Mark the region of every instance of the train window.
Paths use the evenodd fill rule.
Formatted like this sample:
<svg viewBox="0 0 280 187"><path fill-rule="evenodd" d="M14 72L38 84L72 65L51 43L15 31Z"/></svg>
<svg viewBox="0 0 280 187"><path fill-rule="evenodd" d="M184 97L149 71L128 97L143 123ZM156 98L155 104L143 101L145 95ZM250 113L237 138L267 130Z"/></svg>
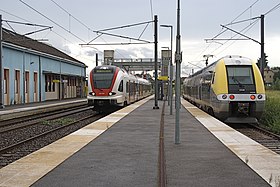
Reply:
<svg viewBox="0 0 280 187"><path fill-rule="evenodd" d="M228 80L229 84L234 85L245 85L254 84L253 77L252 68L249 66L227 66L227 70Z"/></svg>
<svg viewBox="0 0 280 187"><path fill-rule="evenodd" d="M126 92L129 93L129 82L126 82Z"/></svg>
<svg viewBox="0 0 280 187"><path fill-rule="evenodd" d="M122 79L119 85L118 91L121 92L123 92L123 81Z"/></svg>
<svg viewBox="0 0 280 187"><path fill-rule="evenodd" d="M107 73L102 72L101 74L101 72L99 73L97 72L93 74L94 86L94 88L101 89L103 89L110 88L114 74L115 73L107 72L109 73L105 72Z"/></svg>

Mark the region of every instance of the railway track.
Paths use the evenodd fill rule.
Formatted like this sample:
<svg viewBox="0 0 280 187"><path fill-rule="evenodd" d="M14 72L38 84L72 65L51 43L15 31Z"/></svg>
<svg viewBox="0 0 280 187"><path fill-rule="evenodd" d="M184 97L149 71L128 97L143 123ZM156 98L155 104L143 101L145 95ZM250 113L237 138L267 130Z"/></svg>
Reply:
<svg viewBox="0 0 280 187"><path fill-rule="evenodd" d="M0 131L1 133L1 129L8 126L12 126L13 124L17 124L27 122L34 120L39 120L43 118L50 117L48 116L53 116L57 114L60 114L65 113L69 111L69 112L74 111L81 109L85 109L87 106L88 105L83 105L81 106L71 107L66 109L58 110L47 112L42 113L38 114L35 114L31 116L24 116L11 119L3 120L0 121L1 122L0 127Z"/></svg>
<svg viewBox="0 0 280 187"><path fill-rule="evenodd" d="M270 132L258 126L253 124L251 124L243 125L245 124L239 125L234 124L236 125L231 124L230 126L232 127L241 133L245 135L259 143L273 151L277 153L278 154L280 154L280 136Z"/></svg>
<svg viewBox="0 0 280 187"><path fill-rule="evenodd" d="M0 168L9 164L20 158L25 156L55 141L85 126L89 124L94 121L103 117L108 114L98 114L94 112L88 108L79 109L79 110L63 112L59 114L57 113L51 116L49 115L45 118L40 120L38 119L30 121L31 122L26 121L22 124L18 125L14 124L10 127L6 126L1 128L0 138L1 142L0 147ZM56 124L59 121L63 121L63 123ZM46 123L42 123L43 120ZM66 118L64 117L69 116Z"/></svg>
<svg viewBox="0 0 280 187"><path fill-rule="evenodd" d="M22 129L33 125L37 125L46 121L53 120L61 118L75 114L80 112L84 112L90 110L91 110L92 107L77 107L79 108L74 107L76 108L71 108L66 110L53 112L44 114L37 115L32 117L32 118L27 117L23 119L23 118L18 121L20 122L15 122L15 120L12 121L14 122L5 123L5 124L0 126L0 134L7 133L7 132Z"/></svg>

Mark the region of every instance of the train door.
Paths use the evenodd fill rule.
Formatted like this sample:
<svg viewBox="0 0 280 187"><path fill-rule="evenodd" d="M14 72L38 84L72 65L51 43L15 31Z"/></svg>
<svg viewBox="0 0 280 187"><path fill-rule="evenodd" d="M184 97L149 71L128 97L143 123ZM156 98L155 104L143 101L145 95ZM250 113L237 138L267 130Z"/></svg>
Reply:
<svg viewBox="0 0 280 187"><path fill-rule="evenodd" d="M14 104L18 104L21 103L20 98L20 70L15 70L15 74L14 87Z"/></svg>
<svg viewBox="0 0 280 187"><path fill-rule="evenodd" d="M140 96L139 83L136 82L135 85L135 100L138 100Z"/></svg>
<svg viewBox="0 0 280 187"><path fill-rule="evenodd" d="M201 77L198 89L199 89L198 92L198 96L199 98L197 99L202 100L202 96L203 90L202 91L203 87L203 78Z"/></svg>
<svg viewBox="0 0 280 187"><path fill-rule="evenodd" d="M128 104L131 103L131 82L129 81L127 82L127 86L128 100Z"/></svg>
<svg viewBox="0 0 280 187"><path fill-rule="evenodd" d="M136 92L137 94L136 89L136 82L133 82L133 87L132 91L133 95L133 103L136 99Z"/></svg>
<svg viewBox="0 0 280 187"><path fill-rule="evenodd" d="M25 94L24 92L25 96L25 103L29 103L29 73L27 70L25 73Z"/></svg>
<svg viewBox="0 0 280 187"><path fill-rule="evenodd" d="M8 105L9 103L9 69L4 69L4 86L3 84L4 90L4 105Z"/></svg>
<svg viewBox="0 0 280 187"><path fill-rule="evenodd" d="M143 98L144 95L143 90L143 84L139 84L139 92L140 98Z"/></svg>
<svg viewBox="0 0 280 187"><path fill-rule="evenodd" d="M126 80L125 82L126 82L125 86L126 84L125 89L125 98L127 99L124 99L128 102L126 103L129 104L129 81Z"/></svg>

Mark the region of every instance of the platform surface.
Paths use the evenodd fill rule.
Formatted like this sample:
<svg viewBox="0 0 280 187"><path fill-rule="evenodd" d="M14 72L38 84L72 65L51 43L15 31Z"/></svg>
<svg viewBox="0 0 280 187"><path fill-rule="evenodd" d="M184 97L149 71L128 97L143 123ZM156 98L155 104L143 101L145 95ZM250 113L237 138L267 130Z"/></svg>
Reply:
<svg viewBox="0 0 280 187"><path fill-rule="evenodd" d="M91 124L76 132L0 170L0 186L40 186L144 186L158 186L158 158L160 121L163 101L159 101L159 110L153 109L154 99L146 99L127 107ZM251 187L277 186L280 173L280 156L265 148L196 108L182 99L183 106L180 111L180 144L174 144L175 110L173 110L173 115L169 115L169 106L165 105L164 128L164 136L166 167L167 186L242 186ZM262 158L262 163L257 159ZM270 165L273 161L274 165Z"/></svg>

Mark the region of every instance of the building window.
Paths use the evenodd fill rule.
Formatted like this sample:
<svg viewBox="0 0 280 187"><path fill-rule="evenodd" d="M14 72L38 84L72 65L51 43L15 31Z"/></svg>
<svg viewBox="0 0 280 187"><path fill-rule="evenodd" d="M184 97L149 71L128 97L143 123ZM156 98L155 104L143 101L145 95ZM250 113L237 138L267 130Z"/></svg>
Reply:
<svg viewBox="0 0 280 187"><path fill-rule="evenodd" d="M55 84L54 79L55 81L54 75L45 75L45 92L55 92Z"/></svg>

